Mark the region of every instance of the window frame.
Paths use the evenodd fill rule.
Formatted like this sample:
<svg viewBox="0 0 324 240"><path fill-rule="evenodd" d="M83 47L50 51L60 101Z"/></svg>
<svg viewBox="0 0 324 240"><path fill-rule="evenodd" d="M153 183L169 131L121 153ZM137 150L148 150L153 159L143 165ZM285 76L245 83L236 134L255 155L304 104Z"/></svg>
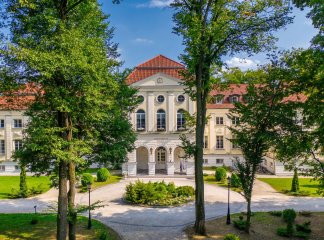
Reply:
<svg viewBox="0 0 324 240"><path fill-rule="evenodd" d="M6 151L5 140L1 139L0 142L0 155L5 155L6 153Z"/></svg>
<svg viewBox="0 0 324 240"><path fill-rule="evenodd" d="M182 131L186 129L185 125L186 125L185 117L184 115L184 111L183 109L179 109L177 112L177 131Z"/></svg>
<svg viewBox="0 0 324 240"><path fill-rule="evenodd" d="M23 126L22 119L13 119L14 121L13 128L22 128Z"/></svg>
<svg viewBox="0 0 324 240"><path fill-rule="evenodd" d="M5 128L5 120L4 119L0 119L0 128Z"/></svg>
<svg viewBox="0 0 324 240"><path fill-rule="evenodd" d="M216 125L224 125L224 117L216 117L215 120Z"/></svg>
<svg viewBox="0 0 324 240"><path fill-rule="evenodd" d="M138 109L136 112L136 130L139 131L145 131L146 127L146 112L142 109Z"/></svg>
<svg viewBox="0 0 324 240"><path fill-rule="evenodd" d="M216 144L215 148L218 149L224 149L224 136L222 136L218 135L217 137L216 135Z"/></svg>
<svg viewBox="0 0 324 240"><path fill-rule="evenodd" d="M166 129L166 114L165 110L161 109L159 109L156 113L156 124L157 124L156 126L158 131L165 131Z"/></svg>

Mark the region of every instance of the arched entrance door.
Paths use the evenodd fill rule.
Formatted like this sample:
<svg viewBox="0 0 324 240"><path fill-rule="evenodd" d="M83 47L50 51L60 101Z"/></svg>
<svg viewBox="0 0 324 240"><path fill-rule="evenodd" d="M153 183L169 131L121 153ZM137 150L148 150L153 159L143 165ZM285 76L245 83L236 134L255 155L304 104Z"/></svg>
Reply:
<svg viewBox="0 0 324 240"><path fill-rule="evenodd" d="M148 150L144 147L140 147L136 149L136 153L137 169L137 173L142 174L148 174Z"/></svg>
<svg viewBox="0 0 324 240"><path fill-rule="evenodd" d="M166 169L166 165L167 155L166 149L163 147L158 147L155 152L156 166L156 171L158 171L160 173L165 173Z"/></svg>
<svg viewBox="0 0 324 240"><path fill-rule="evenodd" d="M185 173L186 171L186 162L184 158L185 154L184 150L180 147L176 147L174 151L174 161L175 173Z"/></svg>

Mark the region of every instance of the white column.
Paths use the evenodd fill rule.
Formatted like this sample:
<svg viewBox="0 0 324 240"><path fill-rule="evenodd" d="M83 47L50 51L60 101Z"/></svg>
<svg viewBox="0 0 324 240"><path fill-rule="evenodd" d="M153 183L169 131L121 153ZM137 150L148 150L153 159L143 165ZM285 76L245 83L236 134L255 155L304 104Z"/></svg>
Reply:
<svg viewBox="0 0 324 240"><path fill-rule="evenodd" d="M175 131L175 121L174 112L175 100L174 93L172 92L168 92L168 104L167 108L168 124L168 131L170 132Z"/></svg>
<svg viewBox="0 0 324 240"><path fill-rule="evenodd" d="M147 123L148 131L154 131L154 117L155 113L154 104L155 99L154 98L154 93L152 92L148 92L147 103L147 108L146 112L147 116Z"/></svg>
<svg viewBox="0 0 324 240"><path fill-rule="evenodd" d="M175 169L174 164L174 149L170 147L167 148L168 156L168 160L166 164L167 166L167 175L169 175L173 176L174 174ZM170 154L170 150L171 148L171 152Z"/></svg>
<svg viewBox="0 0 324 240"><path fill-rule="evenodd" d="M155 148L151 147L148 148L149 153L147 154L149 154L148 169L148 173L150 176L154 176L155 174Z"/></svg>
<svg viewBox="0 0 324 240"><path fill-rule="evenodd" d="M12 154L13 136L12 130L13 124L13 120L11 116L5 116L5 151L6 161L10 161L11 159Z"/></svg>
<svg viewBox="0 0 324 240"><path fill-rule="evenodd" d="M209 143L208 148L213 151L215 148L216 143L215 126L215 114L211 114L209 121L209 134L208 139L209 137Z"/></svg>
<svg viewBox="0 0 324 240"><path fill-rule="evenodd" d="M127 175L130 176L136 176L137 174L137 169L136 154L136 150L132 150L134 151L128 153L127 156L128 161L127 164Z"/></svg>

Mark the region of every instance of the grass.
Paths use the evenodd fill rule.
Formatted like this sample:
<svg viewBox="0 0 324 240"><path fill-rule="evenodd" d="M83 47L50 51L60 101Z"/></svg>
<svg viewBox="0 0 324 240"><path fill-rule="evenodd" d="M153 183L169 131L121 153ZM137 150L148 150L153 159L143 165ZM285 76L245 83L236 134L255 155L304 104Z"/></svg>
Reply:
<svg viewBox="0 0 324 240"><path fill-rule="evenodd" d="M228 187L227 180L225 182L221 182L217 181L216 180L214 175L204 175L204 180L206 183L213 184L223 187ZM240 188L235 188L231 187L231 190L238 192L240 192L243 190Z"/></svg>
<svg viewBox="0 0 324 240"><path fill-rule="evenodd" d="M291 190L289 189L291 189L292 178L258 178L258 180L260 180L270 185L276 190L283 193L290 194L286 192ZM299 178L299 182L300 190L301 191L309 192L309 196L317 197L321 196L317 193L317 191L319 184L317 181L314 181L310 178Z"/></svg>
<svg viewBox="0 0 324 240"><path fill-rule="evenodd" d="M276 232L277 228L286 226L281 217L273 216L268 213L264 212L257 212L252 216L251 221L251 229L250 234L246 234L246 233L235 228L233 224L229 225L226 224L226 217L224 217L206 222L206 227L208 236L207 237L195 235L193 227L186 228L186 232L190 239L216 239L223 240L226 234L232 233L240 237L241 240L284 240L288 238L277 236ZM312 221L310 226L312 231L309 239L318 240L323 239L324 233L324 213L312 213L310 217L301 216L297 214L296 223L301 224L307 221ZM238 219L239 214L235 214L231 216L232 221ZM290 238L288 239L295 240L299 240L302 238Z"/></svg>
<svg viewBox="0 0 324 240"><path fill-rule="evenodd" d="M32 218L35 217L35 214L0 214L0 239L19 239L23 240L28 239L28 240L45 239L47 240L56 239L56 214L37 214L38 223L34 225L30 223ZM92 220L92 229L90 230L87 229L87 217L78 216L77 233L77 239L84 240L92 240L99 239L100 235L105 231L108 235L107 239L112 240L120 239L114 231L103 224L95 220Z"/></svg>
<svg viewBox="0 0 324 240"><path fill-rule="evenodd" d="M203 170L216 170L217 167L215 166L207 166L203 167Z"/></svg>
<svg viewBox="0 0 324 240"><path fill-rule="evenodd" d="M91 189L93 190L109 184L111 184L119 182L122 178L122 176L120 175L111 175L109 179L107 181L103 182L93 181L95 182L91 185ZM81 189L83 188L80 188L79 192L85 192L85 191Z"/></svg>
<svg viewBox="0 0 324 240"><path fill-rule="evenodd" d="M9 193L11 193L12 188L19 189L19 176L0 176L0 199L5 199L9 197ZM51 183L49 177L45 176L36 177L28 176L27 176L26 180L28 188L35 187L42 183L43 188L47 191L50 189L50 185Z"/></svg>

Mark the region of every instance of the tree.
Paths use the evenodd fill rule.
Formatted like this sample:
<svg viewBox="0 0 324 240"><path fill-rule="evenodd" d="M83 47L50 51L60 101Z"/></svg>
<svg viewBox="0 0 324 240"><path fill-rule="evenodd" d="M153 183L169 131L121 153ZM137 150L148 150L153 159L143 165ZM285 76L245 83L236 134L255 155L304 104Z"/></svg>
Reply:
<svg viewBox="0 0 324 240"><path fill-rule="evenodd" d="M262 67L266 73L266 78L263 84L249 84L247 90L245 97L245 102L235 103L235 108L230 112L229 117L231 118L238 116L240 120L238 125L229 128L235 138L230 140L239 146L243 154L244 160L237 160L235 163L242 186L243 192L242 194L245 198L247 202L247 217L245 231L249 232L250 227L251 205L252 194L256 171L260 166L264 157L276 144L280 139L281 133L287 131L287 128L295 128L294 124L296 115L295 106L299 104L297 100L291 102L288 97L293 94L293 89L290 88L289 83L285 81L286 77L289 79L290 72L286 69L278 67L281 63L278 59L274 58L269 65Z"/></svg>
<svg viewBox="0 0 324 240"><path fill-rule="evenodd" d="M236 0L232 1L226 0L219 1L207 0L175 0L172 5L176 11L174 15L174 21L176 25L174 28L175 33L182 36L185 47L185 53L180 56L186 66L186 70L183 74L184 82L187 88L186 92L188 93L192 100L196 101L196 124L195 145L195 200L196 215L195 228L197 234L205 234L205 224L204 191L202 166L203 162L203 147L204 129L206 121L206 103L209 93L214 86L215 82L212 77L215 73L219 72L223 64L223 57L229 55L239 52L246 52L249 54L272 48L275 39L272 34L275 30L279 29L292 21L287 15L289 11L289 1L244 1Z"/></svg>
<svg viewBox="0 0 324 240"><path fill-rule="evenodd" d="M28 136L24 142L25 153L30 153L33 158L29 163L32 169L42 173L54 168L59 177L58 218L57 225L57 239L66 239L67 231L67 211L74 213L75 179L75 165L84 162L83 156L91 153L91 147L97 133L93 127L93 122L99 122L107 117L108 111L115 103L114 99L118 90L118 85L111 72L119 64L116 60L116 45L111 42L112 32L106 17L101 11L97 1L74 0L59 1L55 0L21 1L2 1L3 11L2 24L11 29L11 36L8 43L3 44L1 48L1 56L8 66L15 68L18 79L25 83L34 83L38 89L34 102L26 114L31 118L27 131ZM69 239L75 239L75 222L76 216L72 214L69 223ZM68 178L70 187L67 193L67 182Z"/></svg>

